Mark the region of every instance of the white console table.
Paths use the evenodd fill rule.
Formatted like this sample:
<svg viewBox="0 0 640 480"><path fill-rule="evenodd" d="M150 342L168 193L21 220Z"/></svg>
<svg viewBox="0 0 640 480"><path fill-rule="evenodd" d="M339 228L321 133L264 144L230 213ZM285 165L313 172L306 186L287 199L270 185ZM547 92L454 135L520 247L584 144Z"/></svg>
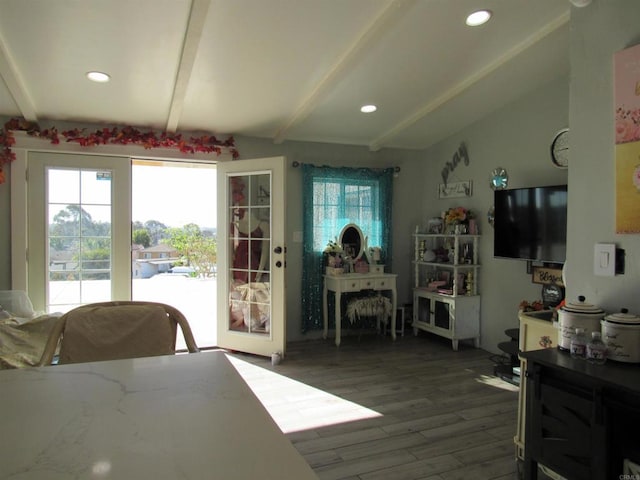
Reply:
<svg viewBox="0 0 640 480"><path fill-rule="evenodd" d="M380 273L349 273L351 274L333 275L324 275L323 302L323 321L324 329L323 338L327 339L328 333L328 304L327 300L329 291L333 291L335 295L335 325L336 335L335 340L336 346L340 346L341 336L341 320L342 316L341 307L341 294L347 292L355 292L367 290L382 291L390 291L392 296L391 331L392 338L395 340L396 336L396 313L397 305L396 274Z"/></svg>

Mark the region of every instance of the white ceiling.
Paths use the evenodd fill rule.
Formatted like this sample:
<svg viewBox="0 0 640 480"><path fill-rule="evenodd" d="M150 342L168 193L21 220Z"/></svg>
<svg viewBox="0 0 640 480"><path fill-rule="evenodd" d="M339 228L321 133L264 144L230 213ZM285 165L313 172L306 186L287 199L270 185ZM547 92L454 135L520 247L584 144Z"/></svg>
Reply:
<svg viewBox="0 0 640 480"><path fill-rule="evenodd" d="M561 0L0 0L0 115L19 116L41 123L60 121L137 126L169 131L203 132L264 137L274 141L299 140L365 145L374 150L385 147L425 148L544 83L569 72L569 1ZM482 7L495 14L489 24L471 29L464 24L465 15ZM101 85L86 80L85 72L96 69L111 74L111 82ZM366 115L358 111L364 103L376 103L379 111Z"/></svg>

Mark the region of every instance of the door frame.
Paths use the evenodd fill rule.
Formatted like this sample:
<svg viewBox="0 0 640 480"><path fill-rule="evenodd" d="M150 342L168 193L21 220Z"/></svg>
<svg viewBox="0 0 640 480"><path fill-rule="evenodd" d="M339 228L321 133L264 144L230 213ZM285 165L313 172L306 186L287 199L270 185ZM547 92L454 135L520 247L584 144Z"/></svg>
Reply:
<svg viewBox="0 0 640 480"><path fill-rule="evenodd" d="M28 237L28 188L27 183L28 153L33 152L42 152L113 156L114 157L136 158L148 160L165 160L191 162L196 161L214 163L218 165L232 161L233 157L230 151L223 150L221 154L197 152L193 153L184 153L172 148L153 148L154 155L150 155L149 150L140 145L97 145L90 147L86 147L73 143L52 144L49 140L31 136L27 132L19 131L12 131L16 144L11 148L16 158L11 164L10 178L11 192L11 289L28 291L28 249L25 241Z"/></svg>
<svg viewBox="0 0 640 480"><path fill-rule="evenodd" d="M68 169L104 170L111 172L110 188L111 192L111 235L110 300L130 300L131 296L131 171L129 159L125 157L103 156L88 156L76 153L30 152L27 170L29 176L28 180L27 195L29 202L27 209L28 217L28 233L27 246L28 250L27 275L29 296L37 310L41 310L50 303L47 297L48 283L46 266L49 256L49 245L41 240L49 238L46 230L48 194L47 169L51 168Z"/></svg>

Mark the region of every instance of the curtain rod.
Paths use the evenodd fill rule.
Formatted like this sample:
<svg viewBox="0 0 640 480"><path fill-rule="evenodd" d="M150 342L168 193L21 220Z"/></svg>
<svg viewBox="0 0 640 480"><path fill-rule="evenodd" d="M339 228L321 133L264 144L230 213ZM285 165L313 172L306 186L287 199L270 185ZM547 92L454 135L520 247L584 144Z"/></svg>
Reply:
<svg viewBox="0 0 640 480"><path fill-rule="evenodd" d="M291 165L295 168L297 168L303 164L297 161L293 161ZM395 173L399 173L401 170L401 168L397 166L396 166L394 167L393 168ZM383 170L385 168L373 168L374 170L379 169L379 170ZM317 165L311 164L308 165L316 166ZM364 167L367 168L372 168L370 167Z"/></svg>

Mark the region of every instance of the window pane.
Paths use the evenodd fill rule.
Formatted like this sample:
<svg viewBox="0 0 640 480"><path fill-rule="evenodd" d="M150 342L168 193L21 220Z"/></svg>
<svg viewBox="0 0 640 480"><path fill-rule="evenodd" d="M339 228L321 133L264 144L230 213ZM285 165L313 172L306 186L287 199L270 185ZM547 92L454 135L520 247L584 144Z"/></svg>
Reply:
<svg viewBox="0 0 640 480"><path fill-rule="evenodd" d="M78 204L80 201L80 171L67 169L52 169L48 171L48 203L71 204Z"/></svg>
<svg viewBox="0 0 640 480"><path fill-rule="evenodd" d="M100 171L87 170L82 171L81 182L81 200L83 204L109 205L111 202L111 172L107 171Z"/></svg>
<svg viewBox="0 0 640 480"><path fill-rule="evenodd" d="M334 239L346 223L354 223L360 226L367 234L369 238L369 245L380 246L381 240L380 218L378 216L376 202L379 187L377 181L371 180L345 179L339 182L334 179L316 178L313 183L314 203L314 249L322 251L329 240Z"/></svg>
<svg viewBox="0 0 640 480"><path fill-rule="evenodd" d="M66 311L78 304L111 300L111 174L89 169L69 169L51 168L47 170L48 209L49 257L48 262L49 274L47 311Z"/></svg>

